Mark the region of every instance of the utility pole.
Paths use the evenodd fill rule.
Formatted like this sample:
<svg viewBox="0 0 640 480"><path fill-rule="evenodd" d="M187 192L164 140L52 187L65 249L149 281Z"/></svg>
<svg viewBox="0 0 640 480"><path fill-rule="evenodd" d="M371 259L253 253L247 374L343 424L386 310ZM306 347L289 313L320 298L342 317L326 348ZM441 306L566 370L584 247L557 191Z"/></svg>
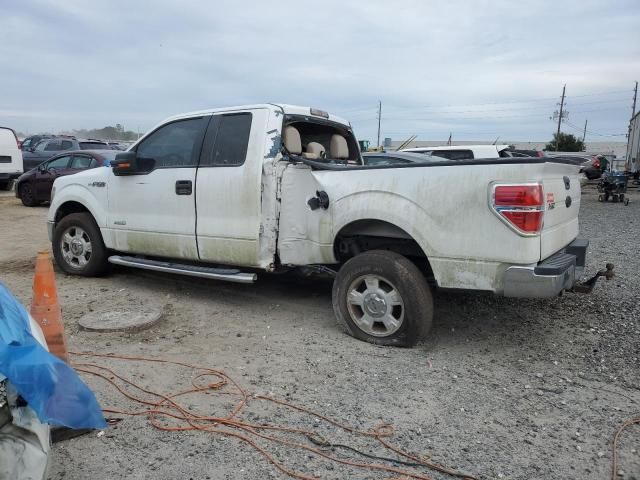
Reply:
<svg viewBox="0 0 640 480"><path fill-rule="evenodd" d="M379 100L378 119L378 123L377 142L377 146L379 150L380 148L380 139L381 119L381 101Z"/></svg>
<svg viewBox="0 0 640 480"><path fill-rule="evenodd" d="M585 124L584 129L582 143L583 141L583 145L586 137L587 124L588 120L585 120Z"/></svg>
<svg viewBox="0 0 640 480"><path fill-rule="evenodd" d="M560 106L560 111L558 117L557 135L556 138L556 151L560 150L559 149L559 139L561 124L561 122L563 118L563 114L564 102L565 97L566 83L563 87L563 89Z"/></svg>

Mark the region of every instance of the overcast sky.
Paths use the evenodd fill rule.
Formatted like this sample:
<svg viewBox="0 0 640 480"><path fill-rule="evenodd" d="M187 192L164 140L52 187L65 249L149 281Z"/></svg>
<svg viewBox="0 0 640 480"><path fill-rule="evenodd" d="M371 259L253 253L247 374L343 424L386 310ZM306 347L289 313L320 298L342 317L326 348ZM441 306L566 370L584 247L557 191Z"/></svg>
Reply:
<svg viewBox="0 0 640 480"><path fill-rule="evenodd" d="M582 133L585 119L589 119L587 141L625 140L624 136L602 136L626 133L631 110L634 82L640 79L640 2L636 0L471 1L444 0L400 1L197 1L0 0L0 124L30 133L121 124L127 129L145 131L166 116L190 110L251 103L278 102L315 106L350 119L359 138L376 139L378 98L382 101L382 136L397 139L416 133L421 140L446 140L452 131L454 140L547 140L556 129L550 117L566 82L569 117L562 131Z"/></svg>

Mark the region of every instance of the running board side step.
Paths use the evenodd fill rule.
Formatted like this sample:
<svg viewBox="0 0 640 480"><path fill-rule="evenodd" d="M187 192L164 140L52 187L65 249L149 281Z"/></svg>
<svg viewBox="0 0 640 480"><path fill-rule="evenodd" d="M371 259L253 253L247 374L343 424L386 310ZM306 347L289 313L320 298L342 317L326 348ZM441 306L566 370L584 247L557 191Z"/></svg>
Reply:
<svg viewBox="0 0 640 480"><path fill-rule="evenodd" d="M257 278L257 274L253 273L248 273L235 269L216 268L200 266L195 266L147 259L129 256L123 256L115 255L108 258L109 263L129 267L161 272L204 278L247 284L255 282Z"/></svg>

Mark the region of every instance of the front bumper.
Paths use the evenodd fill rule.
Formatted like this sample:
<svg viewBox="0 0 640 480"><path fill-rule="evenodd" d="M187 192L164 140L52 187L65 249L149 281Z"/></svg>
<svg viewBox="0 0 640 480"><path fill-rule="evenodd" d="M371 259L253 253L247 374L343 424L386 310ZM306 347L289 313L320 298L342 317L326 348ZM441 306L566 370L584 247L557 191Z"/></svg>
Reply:
<svg viewBox="0 0 640 480"><path fill-rule="evenodd" d="M47 229L49 241L52 242L53 240L54 222L52 221L47 221Z"/></svg>
<svg viewBox="0 0 640 480"><path fill-rule="evenodd" d="M512 266L507 268L504 275L504 286L503 295L509 297L534 298L554 297L566 290L572 289L582 274L586 263L586 253L589 243L587 239L576 239L564 249L541 262L535 265L523 266Z"/></svg>

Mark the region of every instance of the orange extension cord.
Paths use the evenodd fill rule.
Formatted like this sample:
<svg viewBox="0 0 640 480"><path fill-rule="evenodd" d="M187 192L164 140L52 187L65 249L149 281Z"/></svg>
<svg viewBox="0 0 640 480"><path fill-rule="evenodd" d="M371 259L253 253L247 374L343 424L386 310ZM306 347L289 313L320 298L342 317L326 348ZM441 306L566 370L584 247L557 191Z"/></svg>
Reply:
<svg viewBox="0 0 640 480"><path fill-rule="evenodd" d="M618 477L617 472L618 468L617 463L617 447L618 439L624 429L631 425L636 424L640 424L640 417L637 417L626 420L618 429L615 434L613 439L612 452L612 471L611 480L616 480Z"/></svg>
<svg viewBox="0 0 640 480"><path fill-rule="evenodd" d="M255 399L270 402L323 420L353 435L375 439L385 448L421 466L465 480L478 480L472 476L452 470L404 451L390 444L387 439L394 434L394 426L387 424L381 425L372 431L362 431L310 410L305 407L267 396L250 394L222 370L163 359L105 354L70 352L70 355L177 365L200 372L192 378L192 388L168 395L155 392L141 386L104 366L93 363L78 363L73 365L78 372L98 377L109 383L128 399L145 406L142 410L134 411L104 408L105 413L133 416L147 416L150 424L157 429L165 431L182 431L199 430L236 438L252 447L277 469L290 477L301 480L313 480L317 478L290 469L280 462L266 449L255 443L258 438L311 453L330 461L347 466L393 474L395 479L411 478L419 480L433 480L429 475L380 463L366 463L333 456L326 450L267 433L271 431L305 436L317 445L329 447L333 445L314 431L278 425L260 425L238 419L249 400ZM198 392L213 393L238 397L238 401L226 417L195 415L176 401L177 397ZM160 400L150 401L134 396L113 380L117 379L125 384ZM168 425L159 422L159 418L178 420L178 425ZM213 382L201 383L205 377L214 378ZM226 386L232 387L232 391L220 391Z"/></svg>

